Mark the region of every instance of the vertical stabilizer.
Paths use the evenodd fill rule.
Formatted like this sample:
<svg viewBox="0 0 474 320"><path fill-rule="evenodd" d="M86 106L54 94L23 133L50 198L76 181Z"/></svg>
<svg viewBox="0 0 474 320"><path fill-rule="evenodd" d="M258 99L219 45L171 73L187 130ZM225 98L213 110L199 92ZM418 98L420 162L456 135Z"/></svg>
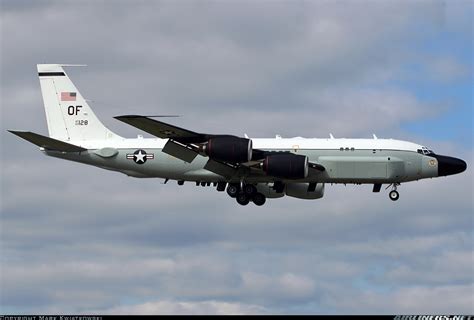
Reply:
<svg viewBox="0 0 474 320"><path fill-rule="evenodd" d="M65 72L62 65L56 64L39 64L37 65L49 132L49 137L64 141L98 140L115 139L120 138L101 123L81 94L74 85Z"/></svg>

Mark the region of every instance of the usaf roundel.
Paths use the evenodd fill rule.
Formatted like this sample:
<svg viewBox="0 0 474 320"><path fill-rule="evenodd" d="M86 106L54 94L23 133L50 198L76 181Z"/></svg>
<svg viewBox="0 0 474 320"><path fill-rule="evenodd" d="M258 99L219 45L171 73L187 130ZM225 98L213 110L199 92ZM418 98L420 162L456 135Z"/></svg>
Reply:
<svg viewBox="0 0 474 320"><path fill-rule="evenodd" d="M147 159L154 159L154 154L147 154L144 150L140 149L138 150L137 150L132 154L127 154L126 157L127 159L131 159L137 164L143 164L145 163Z"/></svg>

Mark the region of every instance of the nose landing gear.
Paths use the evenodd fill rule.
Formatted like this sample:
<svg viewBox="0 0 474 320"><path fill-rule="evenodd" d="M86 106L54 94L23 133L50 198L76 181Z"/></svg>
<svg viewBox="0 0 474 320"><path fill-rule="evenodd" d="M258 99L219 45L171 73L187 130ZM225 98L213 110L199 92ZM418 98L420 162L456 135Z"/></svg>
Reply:
<svg viewBox="0 0 474 320"><path fill-rule="evenodd" d="M398 183L393 183L386 188L388 189L391 185L392 187L392 191L389 192L389 196L390 200L395 201L397 201L399 198L399 192L397 190L397 186L401 185Z"/></svg>
<svg viewBox="0 0 474 320"><path fill-rule="evenodd" d="M392 190L389 194L389 198L393 201L395 201L399 199L399 195L398 191L394 190Z"/></svg>

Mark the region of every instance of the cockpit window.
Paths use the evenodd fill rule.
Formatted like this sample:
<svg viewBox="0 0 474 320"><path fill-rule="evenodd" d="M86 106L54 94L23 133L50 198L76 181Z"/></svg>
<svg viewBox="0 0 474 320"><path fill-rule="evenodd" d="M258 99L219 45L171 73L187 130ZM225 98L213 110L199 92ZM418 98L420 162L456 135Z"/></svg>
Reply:
<svg viewBox="0 0 474 320"><path fill-rule="evenodd" d="M427 155L431 155L435 153L434 152L426 147L422 147L421 149L417 149L417 152L421 154Z"/></svg>

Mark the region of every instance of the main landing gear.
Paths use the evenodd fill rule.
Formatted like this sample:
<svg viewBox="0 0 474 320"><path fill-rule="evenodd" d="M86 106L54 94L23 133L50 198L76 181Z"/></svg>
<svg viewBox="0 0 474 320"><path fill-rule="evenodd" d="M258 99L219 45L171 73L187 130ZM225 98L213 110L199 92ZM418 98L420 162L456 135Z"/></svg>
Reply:
<svg viewBox="0 0 474 320"><path fill-rule="evenodd" d="M262 206L266 202L266 198L263 194L258 192L256 187L251 184L242 184L243 185L235 184L229 184L227 188L227 192L230 197L235 198L237 202L241 205L248 205L251 201L258 206Z"/></svg>

